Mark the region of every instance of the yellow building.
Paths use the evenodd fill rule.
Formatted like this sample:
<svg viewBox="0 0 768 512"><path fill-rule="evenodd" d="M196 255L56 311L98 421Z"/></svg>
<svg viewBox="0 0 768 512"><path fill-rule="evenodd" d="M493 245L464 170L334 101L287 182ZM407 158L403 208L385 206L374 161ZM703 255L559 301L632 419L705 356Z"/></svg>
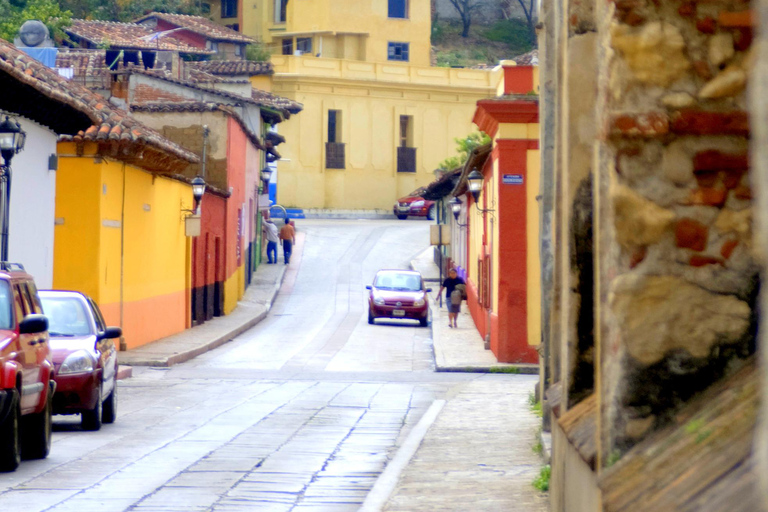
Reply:
<svg viewBox="0 0 768 512"><path fill-rule="evenodd" d="M130 129L144 141L126 139L119 143L109 142L109 136L93 127L87 132L75 137L76 141L58 143L59 166L56 179L54 262L53 288L85 292L98 302L108 324L122 326L124 334L124 349L134 348L189 328L191 239L186 236L183 208L192 209L191 185L182 178L171 177L198 158L145 128L133 123Z"/></svg>
<svg viewBox="0 0 768 512"><path fill-rule="evenodd" d="M497 71L430 67L430 2L426 0L318 0L311 2L276 0L245 0L237 17L241 32L266 41L273 55L272 92L303 104L303 113L280 125L280 132L291 142L277 168L277 202L287 207L310 209L390 210L397 199L434 180L433 170L447 157L455 154L454 138L463 137L475 130L471 122L477 101L495 96L501 72ZM211 3L211 14L233 13L226 0Z"/></svg>

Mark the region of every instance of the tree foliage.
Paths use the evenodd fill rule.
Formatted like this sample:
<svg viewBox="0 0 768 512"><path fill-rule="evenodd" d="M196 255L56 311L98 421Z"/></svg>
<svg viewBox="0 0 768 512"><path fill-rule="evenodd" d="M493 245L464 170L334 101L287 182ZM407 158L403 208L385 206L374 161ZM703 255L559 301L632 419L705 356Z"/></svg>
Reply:
<svg viewBox="0 0 768 512"><path fill-rule="evenodd" d="M537 41L535 29L537 19L536 6L535 0L500 0L500 2L502 13L505 19L509 19L512 17L512 13L516 4L520 6L524 15L528 30L528 36L532 45L536 46Z"/></svg>
<svg viewBox="0 0 768 512"><path fill-rule="evenodd" d="M490 142L490 137L483 132L476 131L463 138L455 138L456 148L457 155L444 159L438 166L438 168L445 171L449 171L457 168L465 164L469 157L472 151L478 147Z"/></svg>
<svg viewBox="0 0 768 512"><path fill-rule="evenodd" d="M201 15L201 5L199 1L191 0L60 0L61 7L71 11L73 18L129 22L151 12L159 12L196 15Z"/></svg>
<svg viewBox="0 0 768 512"><path fill-rule="evenodd" d="M62 28L71 24L72 12L62 8L56 0L0 0L0 37L11 43L17 35L22 24L29 20L39 20L46 24L53 38L60 41L66 37Z"/></svg>
<svg viewBox="0 0 768 512"><path fill-rule="evenodd" d="M486 0L448 0L457 11L462 21L463 30L461 35L465 38L469 36L469 30L472 22L473 14L480 9L486 4Z"/></svg>

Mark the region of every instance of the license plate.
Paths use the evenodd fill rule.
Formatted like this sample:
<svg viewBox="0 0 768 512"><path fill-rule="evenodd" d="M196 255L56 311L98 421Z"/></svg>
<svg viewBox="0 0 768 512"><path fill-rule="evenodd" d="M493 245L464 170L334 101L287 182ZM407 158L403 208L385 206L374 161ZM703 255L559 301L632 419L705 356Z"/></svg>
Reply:
<svg viewBox="0 0 768 512"><path fill-rule="evenodd" d="M409 207L399 207L399 211L409 211Z"/></svg>
<svg viewBox="0 0 768 512"><path fill-rule="evenodd" d="M393 310L392 314L393 314L394 317L401 317L405 316L405 311L403 310Z"/></svg>

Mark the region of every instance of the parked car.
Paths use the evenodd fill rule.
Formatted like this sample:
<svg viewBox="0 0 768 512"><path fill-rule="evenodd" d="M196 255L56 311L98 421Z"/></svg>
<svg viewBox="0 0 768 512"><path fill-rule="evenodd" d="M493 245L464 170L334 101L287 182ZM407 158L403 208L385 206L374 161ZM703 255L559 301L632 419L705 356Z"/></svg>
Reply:
<svg viewBox="0 0 768 512"><path fill-rule="evenodd" d="M99 430L103 423L114 423L117 411L117 351L114 340L122 335L120 327L107 327L97 304L88 296L78 292L68 291L40 291L44 311L48 318L56 388L53 403L53 414L81 414L83 430Z"/></svg>
<svg viewBox="0 0 768 512"><path fill-rule="evenodd" d="M2 262L0 266L0 471L13 471L19 466L22 456L26 459L40 459L48 456L51 445L52 419L52 399L56 386L52 379L53 369L47 331L47 323L33 278L25 272L22 265Z"/></svg>
<svg viewBox="0 0 768 512"><path fill-rule="evenodd" d="M393 208L394 215L399 219L403 220L410 216L416 216L425 217L429 220L435 220L437 213L437 206L434 201L426 200L422 197L426 190L422 187L411 192L408 196L398 199Z"/></svg>
<svg viewBox="0 0 768 512"><path fill-rule="evenodd" d="M373 325L376 318L389 318L418 320L421 326L426 326L428 322L429 307L427 294L431 289L425 288L421 274L417 271L397 270L379 270L376 275L372 286L365 287L369 290L369 300L368 323Z"/></svg>

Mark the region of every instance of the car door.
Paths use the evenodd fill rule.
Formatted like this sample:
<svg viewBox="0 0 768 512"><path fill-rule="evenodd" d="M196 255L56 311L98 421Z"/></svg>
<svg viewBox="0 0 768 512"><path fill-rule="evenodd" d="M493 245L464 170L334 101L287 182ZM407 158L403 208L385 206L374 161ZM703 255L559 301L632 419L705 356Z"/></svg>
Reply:
<svg viewBox="0 0 768 512"><path fill-rule="evenodd" d="M42 373L42 366L48 355L47 338L47 332L40 333L20 334L19 340L22 351L22 382L21 405L22 413L36 408L40 401L44 388ZM19 281L12 283L14 299L14 304L17 321L17 326L27 315L35 313L34 306L30 298L26 283Z"/></svg>
<svg viewBox="0 0 768 512"><path fill-rule="evenodd" d="M102 387L103 398L109 395L115 384L115 380L117 369L117 349L113 339L101 339L98 335L103 333L106 329L106 324L98 306L92 299L87 298L89 309L93 317L97 332L96 349L99 353L100 364L102 368L102 375L103 389Z"/></svg>

